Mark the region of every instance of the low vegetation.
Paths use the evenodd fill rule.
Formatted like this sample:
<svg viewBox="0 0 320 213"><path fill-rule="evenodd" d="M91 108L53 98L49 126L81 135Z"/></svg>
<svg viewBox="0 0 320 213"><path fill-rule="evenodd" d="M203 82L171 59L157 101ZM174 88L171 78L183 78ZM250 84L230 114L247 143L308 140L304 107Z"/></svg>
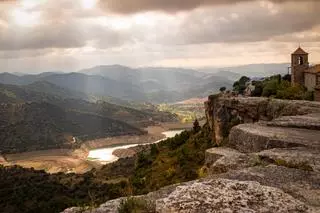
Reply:
<svg viewBox="0 0 320 213"><path fill-rule="evenodd" d="M142 194L159 189L164 186L191 180L195 179L199 177L199 172L204 163L205 157L205 150L213 146L211 138L211 132L207 126L195 132L194 130L184 132L174 137L152 147L150 153L140 153L136 165L134 174L129 181L132 183L134 194Z"/></svg>
<svg viewBox="0 0 320 213"><path fill-rule="evenodd" d="M203 177L204 173L201 168L203 166L205 158L205 150L213 146L211 132L207 126L200 128L196 124L194 129L183 133L172 138L151 146L149 151L142 152L137 157L119 160L118 162L105 166L99 170L93 170L82 175L61 173L50 175L42 171L37 171L33 169L25 169L17 166L11 167L6 167L0 166L0 212L13 213L24 213L39 212L54 213L59 212L70 206L95 206L108 200L126 196L138 195L154 191L164 186L195 179L199 177ZM152 212L152 205L143 201L132 200L128 200L121 205L120 212ZM130 211L130 209L135 209L138 211Z"/></svg>
<svg viewBox="0 0 320 213"><path fill-rule="evenodd" d="M156 206L154 202L142 199L143 198L134 198L130 197L125 200L122 201L118 210L119 213L156 213Z"/></svg>
<svg viewBox="0 0 320 213"><path fill-rule="evenodd" d="M245 76L241 77L239 81L235 82L232 89L240 94L244 94L256 97L270 97L279 99L300 100L310 100L310 101L314 100L313 93L307 90L308 89L301 85L291 85L291 75L286 75L282 77L280 75L277 75L258 80L252 80ZM246 91L250 86L253 90Z"/></svg>

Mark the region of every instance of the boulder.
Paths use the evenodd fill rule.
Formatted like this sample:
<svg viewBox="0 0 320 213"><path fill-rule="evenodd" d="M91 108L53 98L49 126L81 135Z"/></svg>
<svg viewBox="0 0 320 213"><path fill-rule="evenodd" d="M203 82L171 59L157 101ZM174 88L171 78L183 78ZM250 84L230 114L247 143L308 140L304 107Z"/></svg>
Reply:
<svg viewBox="0 0 320 213"><path fill-rule="evenodd" d="M318 172L311 171L294 168L290 168L283 166L270 165L266 166L260 165L256 165L258 166L243 169L230 171L226 173L216 175L211 177L212 179L219 178L223 178L240 181L254 181L258 182L262 185L278 188L289 194L295 198L311 206L318 211L313 212L320 212L320 176Z"/></svg>
<svg viewBox="0 0 320 213"><path fill-rule="evenodd" d="M250 181L242 181L222 179L209 179L207 180L201 180L190 182L186 185L176 187L178 188L165 198L156 201L156 212L161 213L192 213L231 212L245 213L252 212L266 213L273 212L283 213L292 212L313 212L310 208L302 202L285 193L281 190L276 188L260 185L259 183Z"/></svg>

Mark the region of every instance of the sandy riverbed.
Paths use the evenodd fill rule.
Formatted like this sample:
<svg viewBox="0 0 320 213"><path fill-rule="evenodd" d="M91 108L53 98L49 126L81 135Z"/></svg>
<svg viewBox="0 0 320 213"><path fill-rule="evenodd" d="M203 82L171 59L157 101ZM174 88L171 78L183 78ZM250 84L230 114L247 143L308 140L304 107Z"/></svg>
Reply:
<svg viewBox="0 0 320 213"><path fill-rule="evenodd" d="M110 138L104 138L85 142L81 147L81 149L75 150L69 150L65 149L61 150L47 150L30 152L15 154L4 155L2 160L0 160L0 164L7 165L19 165L26 168L30 168L32 167L38 170L44 170L50 173L65 172L85 173L93 168L99 168L103 165L97 162L88 161L87 158L89 150L113 146L119 145L140 144L150 143L162 139L166 137L160 133L172 129L182 129L191 128L190 124L168 123L146 128L149 134L138 136L122 136Z"/></svg>

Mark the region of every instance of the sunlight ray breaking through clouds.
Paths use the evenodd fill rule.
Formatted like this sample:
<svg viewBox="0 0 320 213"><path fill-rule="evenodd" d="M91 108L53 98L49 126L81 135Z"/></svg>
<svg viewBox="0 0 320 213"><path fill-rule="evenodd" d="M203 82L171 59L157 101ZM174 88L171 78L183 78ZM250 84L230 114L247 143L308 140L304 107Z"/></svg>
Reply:
<svg viewBox="0 0 320 213"><path fill-rule="evenodd" d="M25 68L45 59L47 63L39 63L37 69L44 70L55 68L68 71L75 67L82 68L102 64L120 64L137 67L144 66L180 66L195 67L220 66L259 63L285 63L290 60L287 56L299 43L313 51L312 61L320 62L320 19L319 15L320 1L248 1L236 0L232 1L188 0L182 4L178 1L139 0L121 1L97 0L60 0L54 1L40 0L0 1L0 68L9 71L16 71L23 72ZM65 56L69 59L64 59L65 63L56 63ZM72 58L68 53L72 50ZM35 54L41 52L45 54Z"/></svg>

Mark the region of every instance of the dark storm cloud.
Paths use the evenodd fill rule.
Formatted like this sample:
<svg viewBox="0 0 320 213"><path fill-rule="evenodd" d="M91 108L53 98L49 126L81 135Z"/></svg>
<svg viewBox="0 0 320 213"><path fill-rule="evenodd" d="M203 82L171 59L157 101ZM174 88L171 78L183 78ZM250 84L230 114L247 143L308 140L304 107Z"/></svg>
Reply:
<svg viewBox="0 0 320 213"><path fill-rule="evenodd" d="M101 7L109 11L117 13L127 14L140 12L147 11L155 11L176 12L186 10L191 10L203 6L209 6L229 4L233 4L237 3L259 1L257 0L100 0ZM274 3L293 2L307 2L311 1L316 2L319 0L269 0Z"/></svg>
<svg viewBox="0 0 320 213"><path fill-rule="evenodd" d="M195 11L185 19L177 28L167 32L170 41L174 43L187 44L196 44L216 42L216 43L231 42L250 42L265 41L277 36L307 31L312 29L320 25L320 3L314 3L310 2L301 4L289 3L281 5L266 5L263 7L258 4L250 4L224 7L218 10L206 9Z"/></svg>
<svg viewBox="0 0 320 213"><path fill-rule="evenodd" d="M119 45L127 39L123 36L126 36L105 27L69 21L70 22L54 23L32 27L6 28L0 29L0 50L4 51L7 50L22 50L35 49L58 48L78 48L86 46L87 42L91 41L98 45L101 45L101 48L108 48Z"/></svg>

